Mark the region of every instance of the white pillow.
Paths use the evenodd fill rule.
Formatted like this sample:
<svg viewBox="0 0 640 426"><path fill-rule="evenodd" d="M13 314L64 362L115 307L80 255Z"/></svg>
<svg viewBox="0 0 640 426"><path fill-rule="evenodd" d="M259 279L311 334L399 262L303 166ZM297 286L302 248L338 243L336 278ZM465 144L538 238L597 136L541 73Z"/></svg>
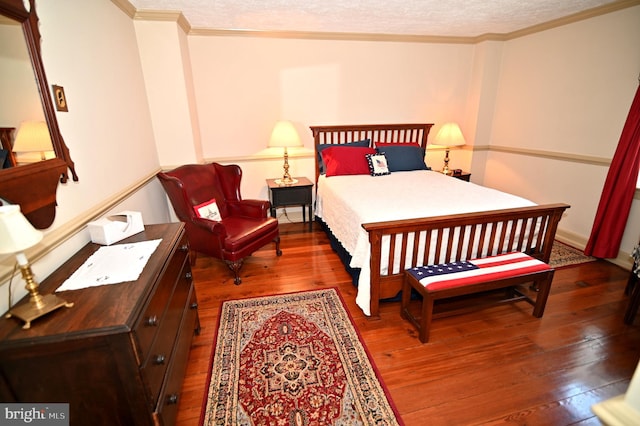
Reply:
<svg viewBox="0 0 640 426"><path fill-rule="evenodd" d="M371 176L379 176L386 175L390 174L386 157L383 152L378 154L365 154L368 162L369 170Z"/></svg>

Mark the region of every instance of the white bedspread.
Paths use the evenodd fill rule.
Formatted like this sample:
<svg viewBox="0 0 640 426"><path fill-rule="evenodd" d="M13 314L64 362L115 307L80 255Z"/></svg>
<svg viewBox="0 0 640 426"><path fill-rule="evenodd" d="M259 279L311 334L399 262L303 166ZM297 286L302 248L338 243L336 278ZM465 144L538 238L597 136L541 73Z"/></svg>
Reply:
<svg viewBox="0 0 640 426"><path fill-rule="evenodd" d="M435 171L412 171L408 172L396 172L383 176L356 175L327 177L323 175L319 177L316 204L316 215L321 218L352 257L350 267L361 268L358 285L357 303L366 315L370 315L370 246L367 233L361 225L365 223L453 214L531 206L536 204L526 199L447 176Z"/></svg>

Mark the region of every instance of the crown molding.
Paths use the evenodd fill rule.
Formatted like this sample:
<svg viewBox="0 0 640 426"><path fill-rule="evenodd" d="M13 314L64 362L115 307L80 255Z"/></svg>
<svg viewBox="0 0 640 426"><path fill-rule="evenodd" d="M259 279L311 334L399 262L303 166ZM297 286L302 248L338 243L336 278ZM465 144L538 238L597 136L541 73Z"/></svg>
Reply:
<svg viewBox="0 0 640 426"><path fill-rule="evenodd" d="M149 10L138 10L127 0L110 0L116 5L128 16L134 20L165 22L176 22L181 29L188 35L191 31L191 25L181 12L177 11Z"/></svg>
<svg viewBox="0 0 640 426"><path fill-rule="evenodd" d="M632 7L640 5L640 0L620 0L615 2L600 6L570 15L565 17L550 21L512 32L507 35L506 40L509 40L555 28L610 13Z"/></svg>
<svg viewBox="0 0 640 426"><path fill-rule="evenodd" d="M127 0L110 0L128 16L133 19L135 15L136 11L136 8Z"/></svg>
<svg viewBox="0 0 640 426"><path fill-rule="evenodd" d="M640 0L621 0L561 18L505 34L488 33L472 37L393 34L337 32L287 31L269 31L242 29L193 28L181 12L146 10L138 10L127 0L110 0L115 4L131 18L136 20L159 21L169 21L176 22L188 35L205 36L247 37L291 39L387 42L432 43L457 44L475 44L487 41L505 41L544 31L598 16L640 5Z"/></svg>
<svg viewBox="0 0 640 426"><path fill-rule="evenodd" d="M471 37L439 36L391 34L338 32L287 31L272 31L237 29L223 29L193 28L188 35L205 36L246 37L263 38L292 39L325 40L350 41L387 42L432 43L465 44L470 44L474 43L475 38Z"/></svg>

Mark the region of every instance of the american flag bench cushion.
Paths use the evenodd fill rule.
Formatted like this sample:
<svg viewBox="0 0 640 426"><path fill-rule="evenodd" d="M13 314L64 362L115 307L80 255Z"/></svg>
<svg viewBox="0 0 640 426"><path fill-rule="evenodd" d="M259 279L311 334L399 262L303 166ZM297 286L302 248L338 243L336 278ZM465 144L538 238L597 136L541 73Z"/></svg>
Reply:
<svg viewBox="0 0 640 426"><path fill-rule="evenodd" d="M429 291L435 291L453 288L473 284L478 284L551 269L549 265L522 252L513 252L484 258L433 265L414 267L406 271Z"/></svg>

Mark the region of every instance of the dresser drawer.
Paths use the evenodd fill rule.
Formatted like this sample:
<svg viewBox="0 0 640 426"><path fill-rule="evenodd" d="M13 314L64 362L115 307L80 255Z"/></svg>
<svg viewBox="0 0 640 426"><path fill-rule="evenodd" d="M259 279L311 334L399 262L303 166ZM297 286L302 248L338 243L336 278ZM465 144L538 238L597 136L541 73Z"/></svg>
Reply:
<svg viewBox="0 0 640 426"><path fill-rule="evenodd" d="M169 262L169 264L154 293L144 313L138 321L134 329L134 333L138 346L140 364L144 363L145 359L149 356L150 348L159 329L161 320L173 291L177 278L181 273L187 257L188 250L180 248L175 253Z"/></svg>
<svg viewBox="0 0 640 426"><path fill-rule="evenodd" d="M160 423L165 425L174 424L177 416L178 404L180 403L183 381L186 370L189 357L189 351L194 334L199 333L199 327L196 296L194 287L192 286L190 292L190 296L187 305L184 310L184 313L178 336L172 357L172 362L167 373L167 377L157 404L156 411L157 416L161 419Z"/></svg>
<svg viewBox="0 0 640 426"><path fill-rule="evenodd" d="M174 275L173 277L176 284L172 295L164 315L160 321L157 334L149 351L149 355L143 364L141 369L144 379L148 384L151 395L151 400L156 401L158 397L167 369L172 362L172 357L184 311L192 285L191 272L186 257L181 256L183 260L183 264L179 276Z"/></svg>

